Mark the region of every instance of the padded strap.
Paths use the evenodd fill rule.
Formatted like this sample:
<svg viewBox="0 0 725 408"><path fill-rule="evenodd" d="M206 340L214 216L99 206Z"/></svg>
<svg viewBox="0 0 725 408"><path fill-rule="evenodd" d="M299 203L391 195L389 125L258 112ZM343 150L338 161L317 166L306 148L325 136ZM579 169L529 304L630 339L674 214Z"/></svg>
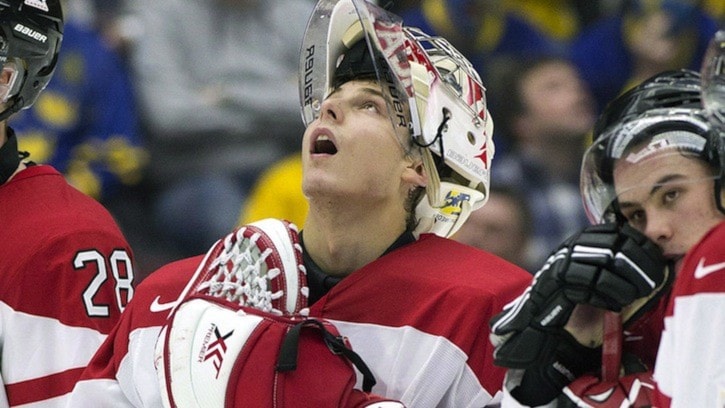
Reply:
<svg viewBox="0 0 725 408"><path fill-rule="evenodd" d="M318 329L320 334L332 353L342 355L350 361L360 372L363 376L363 392L370 392L376 383L376 380L372 372L359 355L347 346L342 336L337 336L327 330L324 324L316 319L308 318L293 326L286 335L282 344L277 364L277 370L281 372L295 370L297 366L297 357L299 345L299 339L301 331L304 327L313 327Z"/></svg>

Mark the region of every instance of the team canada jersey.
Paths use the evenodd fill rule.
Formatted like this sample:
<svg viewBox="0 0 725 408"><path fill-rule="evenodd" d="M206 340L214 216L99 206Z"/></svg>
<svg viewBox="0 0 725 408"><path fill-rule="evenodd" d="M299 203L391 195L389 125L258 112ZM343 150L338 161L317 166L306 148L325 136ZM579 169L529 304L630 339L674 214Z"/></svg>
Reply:
<svg viewBox="0 0 725 408"><path fill-rule="evenodd" d="M350 342L352 347L367 363L378 381L372 392L403 402L407 407L478 407L499 403L505 370L493 365L493 347L489 340L489 320L528 286L532 278L531 274L488 253L427 233L417 241L393 251L346 277L311 307L310 315L328 318Z"/></svg>
<svg viewBox="0 0 725 408"><path fill-rule="evenodd" d="M126 240L110 214L96 201L76 190L52 167L38 165L24 169L0 187L0 314L0 371L8 406L53 407L64 406L75 382L92 356L119 318L123 308L133 294L132 252Z"/></svg>
<svg viewBox="0 0 725 408"><path fill-rule="evenodd" d="M725 318L725 221L709 231L701 241L689 251L677 276L665 319L665 324L654 373L658 388L658 407L725 407Z"/></svg>
<svg viewBox="0 0 725 408"><path fill-rule="evenodd" d="M311 307L310 315L331 319L374 373L377 383L372 392L403 401L410 407L480 407L496 401L494 397L502 387L504 370L493 365L493 350L489 340L488 321L530 283L531 275L522 269L482 251L432 235L423 235L419 240L389 253L345 278ZM169 264L148 276L138 287L135 296L112 334L101 347L74 390L69 406L158 407L162 403L153 359L156 340L173 304L184 296L185 288L203 257L196 257Z"/></svg>
<svg viewBox="0 0 725 408"><path fill-rule="evenodd" d="M197 256L170 263L158 269L143 280L137 288L133 301L129 303L120 320L108 337L95 354L72 392L68 407L161 407L162 403L154 363L154 348L161 328L165 323L172 309L183 296L185 287L192 279L194 273L203 260L203 256Z"/></svg>

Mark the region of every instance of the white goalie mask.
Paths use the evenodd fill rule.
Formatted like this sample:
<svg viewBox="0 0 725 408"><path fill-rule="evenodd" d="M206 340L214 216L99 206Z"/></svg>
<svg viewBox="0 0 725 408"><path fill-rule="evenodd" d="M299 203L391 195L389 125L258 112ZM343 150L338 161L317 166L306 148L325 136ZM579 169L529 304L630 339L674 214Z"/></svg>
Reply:
<svg viewBox="0 0 725 408"><path fill-rule="evenodd" d="M456 232L472 211L484 205L488 198L490 181L490 166L494 155L493 124L486 106L485 91L479 76L465 57L443 38L430 36L416 28L404 26L400 18L365 0L319 0L306 28L300 56L300 97L303 120L307 126L319 116L322 102L334 89L335 72L344 54L361 40L365 39L377 80L392 91L393 97L387 104L394 130L403 125L409 129L411 139L402 146L405 151L420 150L429 180L425 194L415 207L417 223L415 234L431 232L446 238Z"/></svg>

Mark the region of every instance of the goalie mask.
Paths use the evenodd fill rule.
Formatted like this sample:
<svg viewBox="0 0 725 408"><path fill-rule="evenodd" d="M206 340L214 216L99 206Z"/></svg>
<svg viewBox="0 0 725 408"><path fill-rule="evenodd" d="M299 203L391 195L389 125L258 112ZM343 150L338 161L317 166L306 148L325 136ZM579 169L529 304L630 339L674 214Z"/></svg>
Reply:
<svg viewBox="0 0 725 408"><path fill-rule="evenodd" d="M654 163L658 160L674 155L696 158L705 161L713 170L706 178L692 179L684 182L698 182L706 179L713 180L716 200L719 208L723 211L720 195L720 158L718 133L714 131L702 108L700 75L695 71L682 70L661 73L647 80L610 103L601 116L594 129L595 141L584 154L580 179L582 196L587 214L591 223L616 222L625 221L619 207L618 198L623 192L638 188L652 189L659 184L647 180L647 175L643 173L640 185L614 186L615 166L640 166Z"/></svg>
<svg viewBox="0 0 725 408"><path fill-rule="evenodd" d="M53 75L62 38L63 26L63 16L59 0L0 0L0 62L4 73L10 73L9 83L0 85L0 102L6 105L4 110L0 115L0 120L4 120L13 113L32 106Z"/></svg>
<svg viewBox="0 0 725 408"><path fill-rule="evenodd" d="M336 87L349 80L359 78L374 78L393 95L387 103L392 128L406 127L410 135L409 140L398 140L406 154L420 154L429 180L425 194L415 206L417 225L415 234L430 232L443 236L450 236L456 231L472 211L484 205L489 195L490 166L494 153L493 124L486 107L485 90L478 75L468 61L444 39L430 36L413 27L405 27L401 19L365 0L319 0L309 21L302 46L300 64L300 96L303 120L307 126L319 116L322 102Z"/></svg>

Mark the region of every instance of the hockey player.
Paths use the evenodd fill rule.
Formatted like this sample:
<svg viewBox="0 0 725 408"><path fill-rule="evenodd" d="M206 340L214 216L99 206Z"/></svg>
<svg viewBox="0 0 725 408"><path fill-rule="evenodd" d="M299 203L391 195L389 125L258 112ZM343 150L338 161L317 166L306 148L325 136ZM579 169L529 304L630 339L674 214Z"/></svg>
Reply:
<svg viewBox="0 0 725 408"><path fill-rule="evenodd" d="M63 33L63 14L58 0L2 0L0 4L0 171L0 280L0 375L0 406L63 407L75 382L99 345L103 342L133 294L133 258L129 245L110 214L94 200L70 186L55 168L27 161L27 154L19 153L15 133L6 123L14 113L32 106L53 75Z"/></svg>
<svg viewBox="0 0 725 408"><path fill-rule="evenodd" d="M373 372L378 383L371 391L413 407L453 407L494 405L499 401L504 371L492 364L487 321L531 281L529 273L495 256L444 238L456 231L471 210L483 205L488 195L489 171L493 155L492 122L486 109L483 86L468 62L442 38L430 38L416 29L404 27L399 18L364 0L321 0L310 19L300 57L300 96L307 129L302 140L303 189L311 207L301 236L310 298L309 315L331 320ZM154 371L154 345L160 327L201 259L194 258L166 266L143 281L115 332L101 348L73 392L72 406L95 406L112 398L114 406L159 406L161 399Z"/></svg>
<svg viewBox="0 0 725 408"><path fill-rule="evenodd" d="M661 72L610 103L595 128L595 140L583 158L581 184L584 203L591 221L597 224L565 245L570 253L560 253L535 280L526 297L494 320L493 329L500 341L496 349L497 363L512 368L507 375L507 388L518 401L532 406L547 403L580 374L600 368L601 350L584 347L601 344L601 338L581 344L581 333L568 317L577 315L576 303L621 313L625 326L625 353L636 356L643 364L631 373L633 366L623 361L626 374L638 375L638 383L620 381L626 386L605 398L601 387L582 387L575 381L563 390L567 399L583 406L643 406L655 399L651 370L658 359L656 377L665 395L677 397L672 406L715 406L721 397L723 367L720 348L723 331L721 325L700 323L722 319L722 274L718 273L723 257L721 238L725 216L721 187L722 165L721 135L709 122L702 109L700 75L692 70ZM546 343L547 338L555 351L527 358L533 363L524 369L522 357L513 353L516 347ZM697 347L681 352L682 339L697 339ZM659 247L665 262L659 264L652 242ZM622 236L639 243L641 250L632 250L636 247ZM554 310L544 318L536 313ZM660 402L654 406L668 406L667 400ZM674 289L667 285L674 275ZM658 351L663 327L664 338ZM641 310L633 312L632 303ZM592 327L601 329L600 321Z"/></svg>
<svg viewBox="0 0 725 408"><path fill-rule="evenodd" d="M716 323L725 321L725 224L721 222L706 233L688 252L684 259L673 288L666 314L664 328L655 366L654 377L657 383L656 407L716 406L725 406L725 358L722 353L722 340L725 336L725 326ZM713 38L703 66L703 105L713 128L707 141L708 163L714 170L714 200L719 210L724 213L722 183L725 167L725 30L721 30ZM722 215L715 214L712 220L723 219ZM709 198L703 197L703 202L712 202ZM703 228L713 223L709 221L704 223ZM695 224L694 215L689 218Z"/></svg>

